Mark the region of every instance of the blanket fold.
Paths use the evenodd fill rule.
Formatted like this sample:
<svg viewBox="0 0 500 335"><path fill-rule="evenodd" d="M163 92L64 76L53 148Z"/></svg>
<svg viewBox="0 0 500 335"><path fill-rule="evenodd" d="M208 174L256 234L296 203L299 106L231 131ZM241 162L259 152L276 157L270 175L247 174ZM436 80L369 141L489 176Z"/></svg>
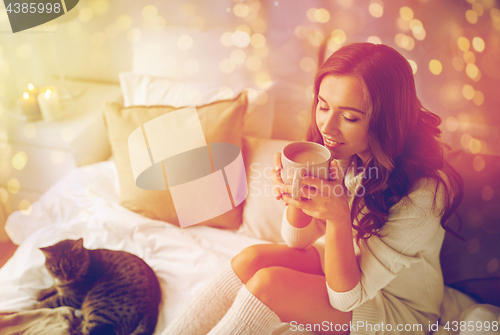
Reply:
<svg viewBox="0 0 500 335"><path fill-rule="evenodd" d="M73 335L78 334L78 327L81 321L74 313L74 309L69 307L60 307L54 309L44 308L33 310L8 313L0 313L0 335Z"/></svg>

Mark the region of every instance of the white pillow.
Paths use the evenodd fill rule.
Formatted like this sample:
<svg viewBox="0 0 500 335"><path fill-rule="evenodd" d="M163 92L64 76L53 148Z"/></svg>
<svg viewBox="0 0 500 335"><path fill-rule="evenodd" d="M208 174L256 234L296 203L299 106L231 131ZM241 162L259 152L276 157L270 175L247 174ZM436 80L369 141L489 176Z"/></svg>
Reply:
<svg viewBox="0 0 500 335"><path fill-rule="evenodd" d="M283 202L275 199L272 189L271 173L273 169L273 157L276 152L281 152L282 148L290 142L282 140L274 140L245 137L243 139L243 151L248 183L248 195L245 201L243 209L243 222L238 231L239 234L266 240L273 242L283 242L281 235L281 221L285 206Z"/></svg>
<svg viewBox="0 0 500 335"><path fill-rule="evenodd" d="M272 88L266 91L253 88L251 83L242 79L232 86L227 86L208 81L181 81L130 72L124 72L119 74L120 81L125 107L134 106L168 105L175 107L208 104L220 100L233 98L246 89L248 94L249 104L244 123L244 135L266 138L271 138L274 114L273 109L274 104L273 99Z"/></svg>

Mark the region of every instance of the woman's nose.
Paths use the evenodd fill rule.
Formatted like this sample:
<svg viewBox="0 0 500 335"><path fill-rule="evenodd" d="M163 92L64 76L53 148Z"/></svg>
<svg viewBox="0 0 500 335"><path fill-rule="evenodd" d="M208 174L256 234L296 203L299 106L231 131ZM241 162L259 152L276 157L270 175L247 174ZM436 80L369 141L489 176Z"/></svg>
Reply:
<svg viewBox="0 0 500 335"><path fill-rule="evenodd" d="M322 128L321 131L325 133L337 133L339 132L338 125L338 121L334 113L331 113L326 119L323 124L321 128Z"/></svg>

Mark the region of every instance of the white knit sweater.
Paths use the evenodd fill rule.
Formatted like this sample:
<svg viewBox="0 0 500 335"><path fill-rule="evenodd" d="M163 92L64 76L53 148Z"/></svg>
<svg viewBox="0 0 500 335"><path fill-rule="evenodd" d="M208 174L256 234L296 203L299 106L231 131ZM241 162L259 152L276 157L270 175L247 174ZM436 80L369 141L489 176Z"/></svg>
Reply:
<svg viewBox="0 0 500 335"><path fill-rule="evenodd" d="M444 236L444 230L440 224L441 211L443 202L443 193L441 187L436 197L436 206L433 206L436 182L428 179L421 179L414 186L408 195L390 209L388 220L382 228L379 236L373 236L366 240L361 239L358 247L355 237L357 232L353 229L353 242L357 260L361 273L361 281L349 292L336 292L326 285L331 306L340 311L353 311L352 325L362 322L373 324L391 324L392 330L387 334L409 333L404 331L398 332L395 328L399 324L403 325L418 323L422 324L422 332L412 330L411 334L429 334L429 322L434 323L439 319L439 310L443 294L443 281L439 259L440 250ZM327 225L324 220L313 219L308 226L301 228L291 226L284 211L282 226L282 236L288 246L298 248L306 248L312 245L318 250L324 271L324 259L325 245L324 234ZM344 184L353 194L356 188L360 186L363 173L357 173L356 159L338 162L343 169L349 167L344 178ZM351 334L385 334L380 328L365 327L351 329Z"/></svg>

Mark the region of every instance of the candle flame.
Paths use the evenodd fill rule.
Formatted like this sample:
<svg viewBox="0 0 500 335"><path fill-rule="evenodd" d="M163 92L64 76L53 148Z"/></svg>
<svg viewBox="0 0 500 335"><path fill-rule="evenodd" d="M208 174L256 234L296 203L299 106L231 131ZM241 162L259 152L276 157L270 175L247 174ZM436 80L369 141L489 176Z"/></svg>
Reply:
<svg viewBox="0 0 500 335"><path fill-rule="evenodd" d="M50 98L50 93L48 92L47 91L44 95L45 98L48 99Z"/></svg>
<svg viewBox="0 0 500 335"><path fill-rule="evenodd" d="M31 83L28 84L28 89L31 90L33 90L34 89L34 85Z"/></svg>
<svg viewBox="0 0 500 335"><path fill-rule="evenodd" d="M23 93L23 97L25 100L29 99L29 94L26 92Z"/></svg>
<svg viewBox="0 0 500 335"><path fill-rule="evenodd" d="M50 95L52 91L50 90L52 89L47 89L46 92L47 93Z"/></svg>

